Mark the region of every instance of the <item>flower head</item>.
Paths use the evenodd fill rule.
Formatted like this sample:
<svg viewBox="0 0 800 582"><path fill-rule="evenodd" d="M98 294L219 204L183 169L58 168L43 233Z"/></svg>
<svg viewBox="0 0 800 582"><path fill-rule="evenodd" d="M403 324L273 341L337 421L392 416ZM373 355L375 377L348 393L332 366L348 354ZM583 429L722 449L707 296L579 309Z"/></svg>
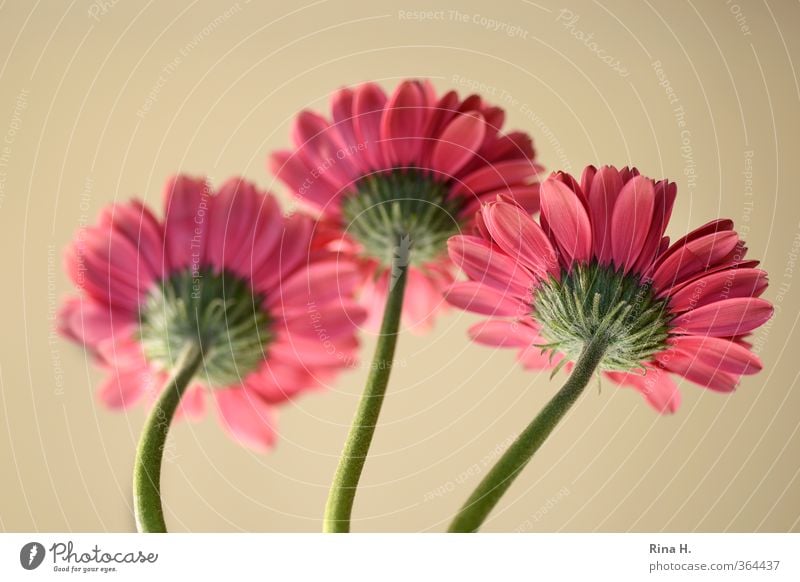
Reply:
<svg viewBox="0 0 800 582"><path fill-rule="evenodd" d="M251 183L238 179L227 180L215 194L204 180L180 176L168 181L164 193L164 217L161 221L139 200L104 208L97 224L81 231L65 255L66 270L81 294L64 302L59 319L60 329L67 337L86 346L106 375L98 395L111 408L125 408L160 389L184 346L190 342L199 345L203 356L203 368L182 400L180 414L196 417L203 412L206 392L213 392L223 424L237 439L259 450L269 447L275 440L274 407L303 391L323 384L344 367L354 364L357 346L356 327L366 314L351 298L359 275L355 265L329 251L312 249L313 219L300 213L285 218L274 198L258 191Z"/></svg>
<svg viewBox="0 0 800 582"><path fill-rule="evenodd" d="M454 90L439 96L429 82L408 80L400 84L389 97L373 82L341 90L332 95L332 120L311 111L300 112L292 129L295 150L277 152L270 157L271 170L301 198L322 215L329 242L358 256L365 283L361 299L369 309L373 323L379 320L391 275L389 266L408 249L409 268L406 299L403 312L406 322L423 329L432 323L430 316L440 305L445 289L454 281L453 270L447 258L446 240L469 223L483 201L502 193L532 212L538 209L538 184L535 179L541 168L535 164L531 139L522 132L501 133L505 111L486 103L478 94L462 100Z"/></svg>
<svg viewBox="0 0 800 582"><path fill-rule="evenodd" d="M743 338L772 317L771 303L759 297L767 287L767 273L757 268L758 262L744 259L746 249L729 220L713 220L670 245L665 233L676 194L676 185L665 180L657 182L640 175L636 169L589 166L578 181L566 173L555 173L541 185L541 218L537 224L525 210L505 198L486 204L479 214L475 235L454 236L449 242L449 253L471 280L454 285L447 300L462 308L492 317L469 330L474 341L488 345L519 348L519 359L526 368L543 369L575 361L585 343L600 337L607 348L599 367L612 381L639 389L653 406L663 412L677 410L681 397L668 371L722 393L733 390L742 375L756 373L762 364Z"/></svg>

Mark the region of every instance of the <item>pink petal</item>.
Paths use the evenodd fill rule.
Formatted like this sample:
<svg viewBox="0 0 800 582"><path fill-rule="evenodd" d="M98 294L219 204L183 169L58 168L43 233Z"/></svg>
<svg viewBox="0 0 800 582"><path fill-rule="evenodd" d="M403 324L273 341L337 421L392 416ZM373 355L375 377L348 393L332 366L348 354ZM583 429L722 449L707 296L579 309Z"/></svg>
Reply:
<svg viewBox="0 0 800 582"><path fill-rule="evenodd" d="M527 214L532 215L539 211L540 205L540 184L534 184L523 186L514 186L474 196L466 205L460 215L469 218L476 213L484 203L495 200L501 196L513 200L515 204L519 205Z"/></svg>
<svg viewBox="0 0 800 582"><path fill-rule="evenodd" d="M135 266L137 272L150 279L160 278L163 270L163 237L161 225L149 209L137 200L128 203L116 204L109 207L101 213L100 222L100 227L109 227L128 241L137 254Z"/></svg>
<svg viewBox="0 0 800 582"><path fill-rule="evenodd" d="M252 275L254 266L258 268L261 264L261 257L256 256L255 240L260 233L258 228L271 225L260 225L256 224L261 216L262 208L272 200L272 206L276 206L275 201L269 196L262 194L252 183L245 181L238 181L236 188L238 198L231 211L229 229L238 231L235 236L229 236L225 246L225 263L230 271L246 279ZM273 240L277 243L277 236L272 232Z"/></svg>
<svg viewBox="0 0 800 582"><path fill-rule="evenodd" d="M483 167L468 174L456 184L453 190L453 194L464 193L475 195L526 183L537 175L538 167L528 159L516 160L505 161Z"/></svg>
<svg viewBox="0 0 800 582"><path fill-rule="evenodd" d="M612 219L611 239L612 245L612 258L617 268L624 267L625 272L629 271L636 261L648 236L652 221L655 198L655 193L652 182L643 176L637 176L628 182L621 190L615 203Z"/></svg>
<svg viewBox="0 0 800 582"><path fill-rule="evenodd" d="M121 337L109 338L98 343L95 347L96 352L101 364L110 367L121 369L143 369L147 367L147 363L142 346L132 335L127 337Z"/></svg>
<svg viewBox="0 0 800 582"><path fill-rule="evenodd" d="M532 327L518 320L508 320L492 319L475 324L469 328L468 333L472 341L483 345L499 347L513 347L526 348L540 340L537 330Z"/></svg>
<svg viewBox="0 0 800 582"><path fill-rule="evenodd" d="M497 245L514 260L519 260L534 273L543 278L550 274L558 275L556 255L550 241L536 222L516 205L498 202L486 206L482 214L486 227Z"/></svg>
<svg viewBox="0 0 800 582"><path fill-rule="evenodd" d="M294 142L302 156L307 160L311 168L316 170L317 178L328 182L334 190L338 191L350 183L353 178L357 177L360 173L345 154L349 151L348 146L340 141L338 133L332 129L326 120L318 114L310 111L302 111L295 120L292 132Z"/></svg>
<svg viewBox="0 0 800 582"><path fill-rule="evenodd" d="M549 226L562 254L565 265L570 265L576 262L587 262L591 257L592 232L589 219L583 204L578 195L562 182L551 177L544 182L541 187L541 214Z"/></svg>
<svg viewBox="0 0 800 582"><path fill-rule="evenodd" d="M450 91L445 94L435 103L433 114L429 119L424 134L428 138L434 138L440 134L443 129L457 114L457 110L460 102L456 91ZM430 151L432 148L424 148ZM430 160L425 160L426 163Z"/></svg>
<svg viewBox="0 0 800 582"><path fill-rule="evenodd" d="M594 176L590 183L589 189L585 189L588 194L588 201L590 209L593 234L594 252L601 262L606 263L612 259L612 215L618 195L623 186L619 173L615 168L608 166L603 166Z"/></svg>
<svg viewBox="0 0 800 582"><path fill-rule="evenodd" d="M113 410L125 409L137 403L145 392L153 390L156 379L152 373L147 368L133 369L123 369L111 368L106 377L99 386L97 394L102 403Z"/></svg>
<svg viewBox="0 0 800 582"><path fill-rule="evenodd" d="M202 262L204 250L205 233L208 220L208 212L211 196L210 188L204 179L193 179L186 176L176 176L168 181L164 189L164 206L165 210L164 227L164 236L167 259L172 270L178 270L198 261Z"/></svg>
<svg viewBox="0 0 800 582"><path fill-rule="evenodd" d="M677 194L677 186L665 179L655 185L654 209L652 223L638 259L632 269L636 273L642 274L650 272L651 267L659 253L664 238L664 234L670 219L673 207Z"/></svg>
<svg viewBox="0 0 800 582"><path fill-rule="evenodd" d="M124 264L118 256L115 261L107 243L103 241L100 233L93 229L87 229L82 242L78 241L67 247L64 256L64 264L66 272L75 285L96 301L124 312L134 313L138 311L139 304L148 290L144 284L139 284L134 273L127 272Z"/></svg>
<svg viewBox="0 0 800 582"><path fill-rule="evenodd" d="M335 218L339 216L340 212L337 203L340 193L326 181L314 178L311 170L300 155L286 151L279 151L272 154L268 160L269 170L290 188L303 200L307 202L317 210Z"/></svg>
<svg viewBox="0 0 800 582"><path fill-rule="evenodd" d="M448 250L451 258L467 275L471 280L480 282L502 291L509 291L516 297L529 299L534 283L533 277L522 266L500 250L479 237L458 235L448 239Z"/></svg>
<svg viewBox="0 0 800 582"><path fill-rule="evenodd" d="M342 88L331 95L331 110L335 128L339 133L341 137L340 141L345 144L352 144L356 143L356 139L352 122L353 112L353 91L348 88Z"/></svg>
<svg viewBox="0 0 800 582"><path fill-rule="evenodd" d="M741 297L756 297L761 295L768 285L767 274L764 270L749 268L733 268L715 272L699 278L669 294L670 310L677 313L726 299Z"/></svg>
<svg viewBox="0 0 800 582"><path fill-rule="evenodd" d="M633 387L641 393L655 410L661 413L674 413L679 407L681 400L681 396L677 386L666 371L658 366L646 365L646 372L643 374L635 372L624 373L620 372L611 372L605 373L609 378L620 385Z"/></svg>
<svg viewBox="0 0 800 582"><path fill-rule="evenodd" d="M312 262L307 268L301 268L281 282L280 287L266 298L268 307L282 309L303 308L313 304L320 305L330 302L337 302L346 300L356 289L363 279L363 275L354 263L348 260L341 259Z"/></svg>
<svg viewBox="0 0 800 582"><path fill-rule="evenodd" d="M520 351L517 358L524 368L530 370L548 370L553 368L564 359L564 354L547 352L543 353L542 348L538 345L546 343L541 337L535 343ZM567 367L572 365L568 362Z"/></svg>
<svg viewBox="0 0 800 582"><path fill-rule="evenodd" d="M272 407L256 395L250 393L240 388L216 389L214 393L217 402L221 423L236 440L260 452L268 452L276 443L275 415Z"/></svg>
<svg viewBox="0 0 800 582"><path fill-rule="evenodd" d="M311 304L307 306L285 311L282 315L287 337L317 339L324 336L333 339L348 335L352 335L366 318L366 313L363 307L352 302L340 303L329 303L321 305Z"/></svg>
<svg viewBox="0 0 800 582"><path fill-rule="evenodd" d="M175 415L175 420L186 419L192 421L197 421L205 414L205 398L206 388L198 384L188 388L181 399Z"/></svg>
<svg viewBox="0 0 800 582"><path fill-rule="evenodd" d="M321 336L312 339L298 336L290 336L280 331L274 341L269 347L269 358L285 363L293 363L316 374L318 368L333 368L338 369L348 365L355 359L358 341L355 335L344 336L334 340Z"/></svg>
<svg viewBox="0 0 800 582"><path fill-rule="evenodd" d="M439 137L434 147L431 163L433 169L447 177L455 177L459 171L471 160L482 143L486 132L485 121L480 114L472 112L457 116L444 130Z"/></svg>
<svg viewBox="0 0 800 582"><path fill-rule="evenodd" d="M355 89L353 105L355 134L359 143L365 146L364 152L373 170L384 169L386 164L381 152L381 141L380 128L383 108L386 102L386 97L380 87L373 83L366 83Z"/></svg>
<svg viewBox="0 0 800 582"><path fill-rule="evenodd" d="M753 330L769 320L773 313L773 306L767 301L760 298L734 298L715 302L684 313L673 320L671 324L676 332L686 334L708 335L716 337L730 337L744 334Z"/></svg>
<svg viewBox="0 0 800 582"><path fill-rule="evenodd" d="M653 275L653 286L658 291L676 285L713 266L731 252L736 246L739 240L737 234L732 231L720 231L691 240L675 251L667 251L667 258L659 263Z"/></svg>
<svg viewBox="0 0 800 582"><path fill-rule="evenodd" d="M521 159L528 160L533 160L535 156L535 152L532 140L527 133L517 131L498 136L497 140L486 151L484 155L487 162L491 164L503 160Z"/></svg>
<svg viewBox="0 0 800 582"><path fill-rule="evenodd" d="M395 91L384 108L381 126L381 137L383 141L384 157L389 164L402 167L407 166L419 161L419 155L423 144L422 133L427 121L428 112L424 109L424 96L418 83L413 81L404 81Z"/></svg>
<svg viewBox="0 0 800 582"><path fill-rule="evenodd" d="M584 192L588 202L590 197L591 187L595 177L598 174L598 170L592 165L590 165L585 167L581 175L580 186L582 192ZM590 219L594 227L594 216L589 205L590 213ZM606 168L611 168L618 177L619 173L612 166L606 166ZM608 208L609 215L613 209L613 205Z"/></svg>
<svg viewBox="0 0 800 582"><path fill-rule="evenodd" d="M695 229L674 243L673 247L679 248L689 242L711 234L727 231L732 231L734 226L733 221L729 219L715 219Z"/></svg>
<svg viewBox="0 0 800 582"><path fill-rule="evenodd" d="M738 384L739 376L725 372L717 367L709 365L695 358L679 352L675 353L670 352L671 356L668 360L665 353L657 359L666 368L692 382L719 392L732 392Z"/></svg>
<svg viewBox="0 0 800 582"><path fill-rule="evenodd" d="M253 223L251 235L248 239L245 251L238 259L235 267L249 279L253 273L259 271L272 260L273 256L277 253L281 240L284 219L277 201L272 195L259 196L259 209Z"/></svg>
<svg viewBox="0 0 800 582"><path fill-rule="evenodd" d="M314 224L311 218L306 215L296 213L285 219L283 228L282 237L277 249L253 276L251 282L256 291L265 293L268 298L275 292L275 287L287 279L308 258L312 239Z"/></svg>
<svg viewBox="0 0 800 582"><path fill-rule="evenodd" d="M261 369L249 375L245 381L246 389L257 394L266 402L273 405L287 402L299 394L310 389L315 389L321 387L312 374L304 368L274 361L265 361Z"/></svg>
<svg viewBox="0 0 800 582"><path fill-rule="evenodd" d="M219 189L218 193L211 201L211 210L208 220L208 224L206 248L206 263L211 265L219 272L226 270L232 270L234 256L246 242L247 236L251 232L253 219L258 209L258 196L253 185L243 180L234 178L226 181Z"/></svg>
<svg viewBox="0 0 800 582"><path fill-rule="evenodd" d="M138 322L131 313L117 310L107 305L97 303L89 299L70 298L61 306L57 318L59 331L68 338L92 348L102 341L111 338L125 338L129 336Z"/></svg>
<svg viewBox="0 0 800 582"><path fill-rule="evenodd" d="M517 316L525 313L530 309L509 293L500 291L476 282L465 282L453 284L446 297L448 302L461 309L485 315L502 316Z"/></svg>
<svg viewBox="0 0 800 582"><path fill-rule="evenodd" d="M698 361L728 373L740 375L754 374L761 370L763 366L759 358L746 347L728 339L706 336L680 336L671 338L670 342L675 350L679 351Z"/></svg>
<svg viewBox="0 0 800 582"><path fill-rule="evenodd" d="M436 315L444 304L444 297L446 290L439 288L429 276L418 269L411 267L408 272L404 301L403 314L403 323L415 333L425 333L431 329Z"/></svg>

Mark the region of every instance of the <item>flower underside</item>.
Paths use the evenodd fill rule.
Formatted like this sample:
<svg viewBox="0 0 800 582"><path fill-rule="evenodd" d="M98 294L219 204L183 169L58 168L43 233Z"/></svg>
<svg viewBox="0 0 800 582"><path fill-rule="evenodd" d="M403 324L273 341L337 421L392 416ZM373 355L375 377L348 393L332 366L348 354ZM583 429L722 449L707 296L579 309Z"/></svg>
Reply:
<svg viewBox="0 0 800 582"><path fill-rule="evenodd" d="M261 309L262 297L254 295L246 282L228 273L216 273L209 269L185 270L163 281L152 290L140 311L139 338L148 361L165 370L170 370L187 343L197 343L203 351L203 368L197 379L211 386L223 386L239 383L248 374L258 368L264 357L265 349L271 338L268 315Z"/></svg>
<svg viewBox="0 0 800 582"><path fill-rule="evenodd" d="M343 214L349 234L362 245L365 254L387 266L401 253L410 252L410 265L418 266L438 258L445 252L447 239L460 230L459 214L461 203L448 198L448 185L414 169L401 169L385 173L369 175L360 179L356 184L356 192L343 200Z"/></svg>
<svg viewBox="0 0 800 582"><path fill-rule="evenodd" d="M566 356L565 361L576 361L586 343L595 339L601 339L608 346L598 369L609 371L628 371L639 368L655 354L665 349L669 331L670 314L666 300L657 299L651 288L636 275L617 270L611 265L601 265L594 263L575 265L570 272L562 271L560 281L551 276L534 291L534 318L541 324L541 333L548 343L541 347L546 351L561 352Z"/></svg>

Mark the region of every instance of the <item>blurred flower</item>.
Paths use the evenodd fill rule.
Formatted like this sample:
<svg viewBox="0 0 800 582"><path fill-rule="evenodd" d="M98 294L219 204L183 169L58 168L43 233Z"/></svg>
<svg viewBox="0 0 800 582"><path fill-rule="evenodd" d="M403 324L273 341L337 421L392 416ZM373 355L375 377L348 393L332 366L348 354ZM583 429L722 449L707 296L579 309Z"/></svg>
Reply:
<svg viewBox="0 0 800 582"><path fill-rule="evenodd" d="M222 423L237 440L262 451L276 441L274 407L301 392L321 385L339 371L356 363L356 325L364 319L365 313L351 298L360 276L354 264L326 250L310 250L314 221L301 213L285 218L275 200L244 180L230 179L213 194L205 180L180 176L168 181L164 193L164 220L160 220L139 200L104 208L97 224L80 232L65 254L66 271L82 294L66 301L60 312L59 329L70 339L86 346L106 376L99 389L99 399L111 408L125 408L143 399L155 400L183 347L189 343L200 344L203 365L181 401L178 415L197 417L204 411L205 394L212 391Z"/></svg>
<svg viewBox="0 0 800 582"><path fill-rule="evenodd" d="M745 260L746 248L727 219L714 220L672 243L664 236L676 194L676 185L665 180L656 182L638 174L637 170L589 167L585 169L580 183L564 172L551 175L541 186L541 219L537 225L528 212L504 198L484 206L477 220L476 235L451 237L448 249L453 260L461 266L471 281L455 284L447 299L458 307L492 317L470 328L471 339L485 345L518 348L521 364L528 369L544 369L576 361L585 344L600 336L607 347L598 367L613 382L638 389L659 412L675 412L681 396L669 372L716 391L732 392L742 375L755 373L763 367L744 337L772 317L771 303L759 297L767 287L767 274L756 267L759 261Z"/></svg>
<svg viewBox="0 0 800 582"><path fill-rule="evenodd" d="M454 280L453 269L446 252L446 240L469 223L482 202L501 193L512 198L530 212L538 209L539 186L535 179L541 168L535 163L532 141L524 132L500 133L505 115L502 109L489 105L477 94L462 100L454 90L439 96L429 81L406 80L389 97L374 82L340 90L332 96L332 120L310 111L300 112L291 129L295 150L275 152L268 161L272 171L323 218L319 239L360 257L364 284L361 301L369 310L371 328L380 321L392 275L390 266L404 248L408 249L408 278L403 320L419 332L428 329L447 289Z"/></svg>

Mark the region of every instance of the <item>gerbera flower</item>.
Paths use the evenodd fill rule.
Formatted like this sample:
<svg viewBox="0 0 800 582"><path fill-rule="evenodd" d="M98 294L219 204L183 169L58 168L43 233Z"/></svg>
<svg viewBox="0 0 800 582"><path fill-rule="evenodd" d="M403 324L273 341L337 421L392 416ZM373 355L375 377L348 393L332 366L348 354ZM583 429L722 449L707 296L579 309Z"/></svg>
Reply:
<svg viewBox="0 0 800 582"><path fill-rule="evenodd" d="M681 399L671 373L718 392L731 392L743 376L761 370L760 359L750 349L744 337L769 319L774 311L770 303L759 297L767 287L767 273L757 268L758 262L745 259L746 248L727 219L711 221L670 245L665 233L676 195L676 185L665 180L657 182L640 175L636 169L605 167L598 170L589 166L579 182L565 172L552 175L541 185L541 215L539 223L512 201L500 199L482 207L474 235L453 236L448 243L450 255L471 280L454 285L447 299L456 306L491 317L469 329L473 340L484 345L518 348L520 361L525 368L544 369L575 362L575 370L567 385L510 449L518 470L530 456L597 370L612 382L637 388L659 412L675 412ZM454 524L454 529L475 529L514 477L494 474L478 489ZM509 482L493 490L503 477Z"/></svg>
<svg viewBox="0 0 800 582"><path fill-rule="evenodd" d="M203 342L204 364L181 402L182 412L194 418L203 411L206 394L216 399L223 426L240 441L262 451L275 442L274 407L303 390L314 387L356 361L356 325L365 313L351 300L357 275L354 264L323 250L308 254L314 223L308 216L297 214L284 218L275 199L258 191L254 185L239 179L228 180L215 194L204 180L180 176L168 182L164 191L164 220L160 220L139 200L111 206L102 211L97 225L83 230L65 254L66 271L82 294L65 302L60 317L60 328L67 337L86 346L106 375L97 395L109 408L126 408L142 400L148 390L160 387L185 343Z"/></svg>
<svg viewBox="0 0 800 582"><path fill-rule="evenodd" d="M67 337L86 346L106 376L99 389L100 400L111 408L126 408L142 400L153 401L163 391L151 417L162 415L152 430L166 430L174 413L196 418L203 410L206 393L214 396L222 425L240 442L262 451L275 443L275 407L303 391L319 386L356 361L356 325L366 317L363 309L352 300L359 277L355 265L327 250L311 250L314 221L306 215L283 216L276 200L242 179L227 180L215 194L204 180L180 176L168 181L164 193L164 217L161 221L140 201L113 205L103 210L97 224L82 231L66 253L66 271L82 293L66 302L60 314L60 329ZM160 453L149 477L157 481ZM174 402L166 402L175 392Z"/></svg>
<svg viewBox="0 0 800 582"><path fill-rule="evenodd" d="M402 319L418 332L431 326L434 314L441 306L444 292L455 279L446 251L446 240L469 223L483 201L505 193L531 212L538 210L538 185L535 177L542 170L535 162L531 139L522 132L501 133L505 112L474 94L462 100L454 90L439 96L429 81L408 80L400 84L389 97L374 82L339 90L332 97L331 120L310 110L299 113L291 131L295 149L276 152L268 160L272 171L321 216L328 239L359 256L364 282L360 299L371 315L368 324L375 329L383 311L391 276L391 264L397 248L405 246L409 252L407 291Z"/></svg>
<svg viewBox="0 0 800 582"><path fill-rule="evenodd" d="M504 194L532 212L538 208L537 167L530 138L521 132L499 133L505 117L502 109L488 105L477 94L461 100L453 90L439 97L428 81L404 81L389 97L373 82L336 92L332 100L332 120L306 110L299 114L291 130L296 150L276 152L268 161L275 174L320 215L322 223L315 243L339 249L357 258L362 276L361 300L369 312L369 327L381 321L380 334L367 384L343 451L327 503L324 524L325 531L349 531L351 510L357 486L379 415L392 365L397 333L402 318L418 331L428 328L448 286L454 281L453 268L446 255L446 240L469 223L483 200Z"/></svg>

